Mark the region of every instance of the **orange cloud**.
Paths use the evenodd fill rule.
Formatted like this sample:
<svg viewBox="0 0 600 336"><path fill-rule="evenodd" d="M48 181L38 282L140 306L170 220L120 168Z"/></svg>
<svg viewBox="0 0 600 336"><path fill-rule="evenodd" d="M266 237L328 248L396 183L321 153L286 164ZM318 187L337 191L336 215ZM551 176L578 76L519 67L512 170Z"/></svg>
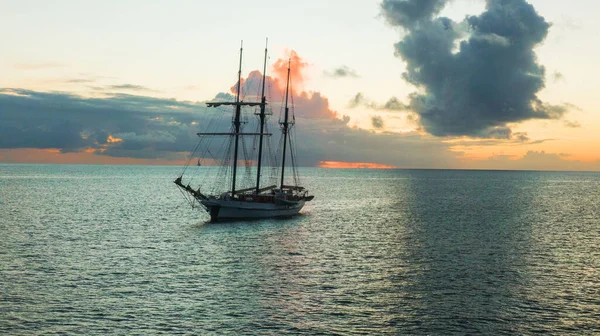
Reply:
<svg viewBox="0 0 600 336"><path fill-rule="evenodd" d="M305 77L304 73L309 64L301 59L295 50L286 50L286 55L282 58L278 59L273 65L273 76L276 80L279 88L283 91L285 89L287 77L288 65L290 66L290 75L292 84L293 92L303 91Z"/></svg>
<svg viewBox="0 0 600 336"><path fill-rule="evenodd" d="M328 98L319 92L311 91L307 91L303 89L305 76L304 73L309 63L302 60L295 51L289 51L287 56L291 59L291 81L293 85L293 89L290 96L290 102L294 108L295 115L303 117L321 119L333 119L341 117L337 113L330 108L329 102ZM288 58L280 58L274 64L273 76L266 76L266 87L271 90L267 95L271 103L279 104L284 101L288 62ZM250 72L246 78L241 78L243 100L260 100L260 95L262 80L262 75L260 71L256 70ZM230 90L233 95L237 92L237 82Z"/></svg>
<svg viewBox="0 0 600 336"><path fill-rule="evenodd" d="M342 168L346 169L350 168L354 169L358 168L375 169L393 169L398 167L388 165L375 163L355 162L351 162L329 161L320 161L318 167L323 168Z"/></svg>

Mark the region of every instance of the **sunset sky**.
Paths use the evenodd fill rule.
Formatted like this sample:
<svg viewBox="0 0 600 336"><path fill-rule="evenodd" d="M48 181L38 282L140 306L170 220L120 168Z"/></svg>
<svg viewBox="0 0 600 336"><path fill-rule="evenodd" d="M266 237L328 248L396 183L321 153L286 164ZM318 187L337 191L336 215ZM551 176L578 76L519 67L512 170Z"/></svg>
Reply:
<svg viewBox="0 0 600 336"><path fill-rule="evenodd" d="M203 102L229 95L236 82L240 40L244 41L243 75L249 92L261 77L265 37L269 37L269 84L272 98L281 97L282 61L292 57L295 106L300 165L321 167L577 170L600 171L600 103L597 97L600 87L599 1L587 0L386 0L285 2L268 0L250 2L233 0L214 1L0 1L0 27L2 31L0 57L0 163L181 164L196 142L195 134L211 114Z"/></svg>

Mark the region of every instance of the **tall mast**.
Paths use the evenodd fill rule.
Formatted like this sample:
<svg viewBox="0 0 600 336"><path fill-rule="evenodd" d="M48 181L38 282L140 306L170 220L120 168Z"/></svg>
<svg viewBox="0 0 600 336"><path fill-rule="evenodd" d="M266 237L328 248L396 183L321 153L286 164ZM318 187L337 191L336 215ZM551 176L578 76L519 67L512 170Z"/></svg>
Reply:
<svg viewBox="0 0 600 336"><path fill-rule="evenodd" d="M238 151L239 143L240 123L241 106L240 102L241 80L242 55L243 49L243 42L242 40L240 50L240 55L238 77L237 90L235 110L234 124L235 132L235 142L233 162L233 176L232 183L231 196L233 197L235 193L236 181L237 168L238 162Z"/></svg>
<svg viewBox="0 0 600 336"><path fill-rule="evenodd" d="M285 163L288 132L289 125L288 118L289 110L288 106L288 102L290 78L290 70L291 60L289 60L288 63L287 79L286 86L285 109L284 108L285 113L282 131L284 139L283 150L282 163L281 178L281 182L280 189L283 189L284 181Z"/></svg>
<svg viewBox="0 0 600 336"><path fill-rule="evenodd" d="M265 55L263 73L261 100L260 111L260 130L259 143L258 158L257 167L256 190L256 194L260 194L260 185L261 169L262 159L263 139L263 135L265 120L266 100L265 93L266 71L267 57L267 53L268 37L266 41L265 51Z"/></svg>

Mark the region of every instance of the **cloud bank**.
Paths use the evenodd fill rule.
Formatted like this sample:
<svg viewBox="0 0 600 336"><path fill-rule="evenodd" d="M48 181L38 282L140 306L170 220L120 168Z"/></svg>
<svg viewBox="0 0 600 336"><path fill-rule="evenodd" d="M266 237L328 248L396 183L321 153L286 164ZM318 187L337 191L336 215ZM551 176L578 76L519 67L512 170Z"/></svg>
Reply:
<svg viewBox="0 0 600 336"><path fill-rule="evenodd" d="M113 94L103 98L87 98L68 93L53 92L47 93L21 89L0 89L0 148L21 148L60 149L62 153L95 150L98 154L139 158L154 158L175 157L173 153L188 151L195 138L193 123L202 121L202 113L206 114L210 113L202 104L175 100L123 94ZM117 142L110 138L123 140Z"/></svg>

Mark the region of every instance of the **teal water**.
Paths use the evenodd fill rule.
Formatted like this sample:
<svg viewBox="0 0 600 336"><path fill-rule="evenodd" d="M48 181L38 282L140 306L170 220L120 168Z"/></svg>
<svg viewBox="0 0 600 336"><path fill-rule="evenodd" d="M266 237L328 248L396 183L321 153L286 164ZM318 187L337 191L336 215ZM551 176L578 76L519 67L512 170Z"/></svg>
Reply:
<svg viewBox="0 0 600 336"><path fill-rule="evenodd" d="M172 182L181 170L175 167L53 165L0 165L0 335L73 334L253 334L376 334L456 335L469 334L600 334L600 173L404 170L350 170L302 169L303 181L316 197L296 218L212 224L205 213L190 208Z"/></svg>

